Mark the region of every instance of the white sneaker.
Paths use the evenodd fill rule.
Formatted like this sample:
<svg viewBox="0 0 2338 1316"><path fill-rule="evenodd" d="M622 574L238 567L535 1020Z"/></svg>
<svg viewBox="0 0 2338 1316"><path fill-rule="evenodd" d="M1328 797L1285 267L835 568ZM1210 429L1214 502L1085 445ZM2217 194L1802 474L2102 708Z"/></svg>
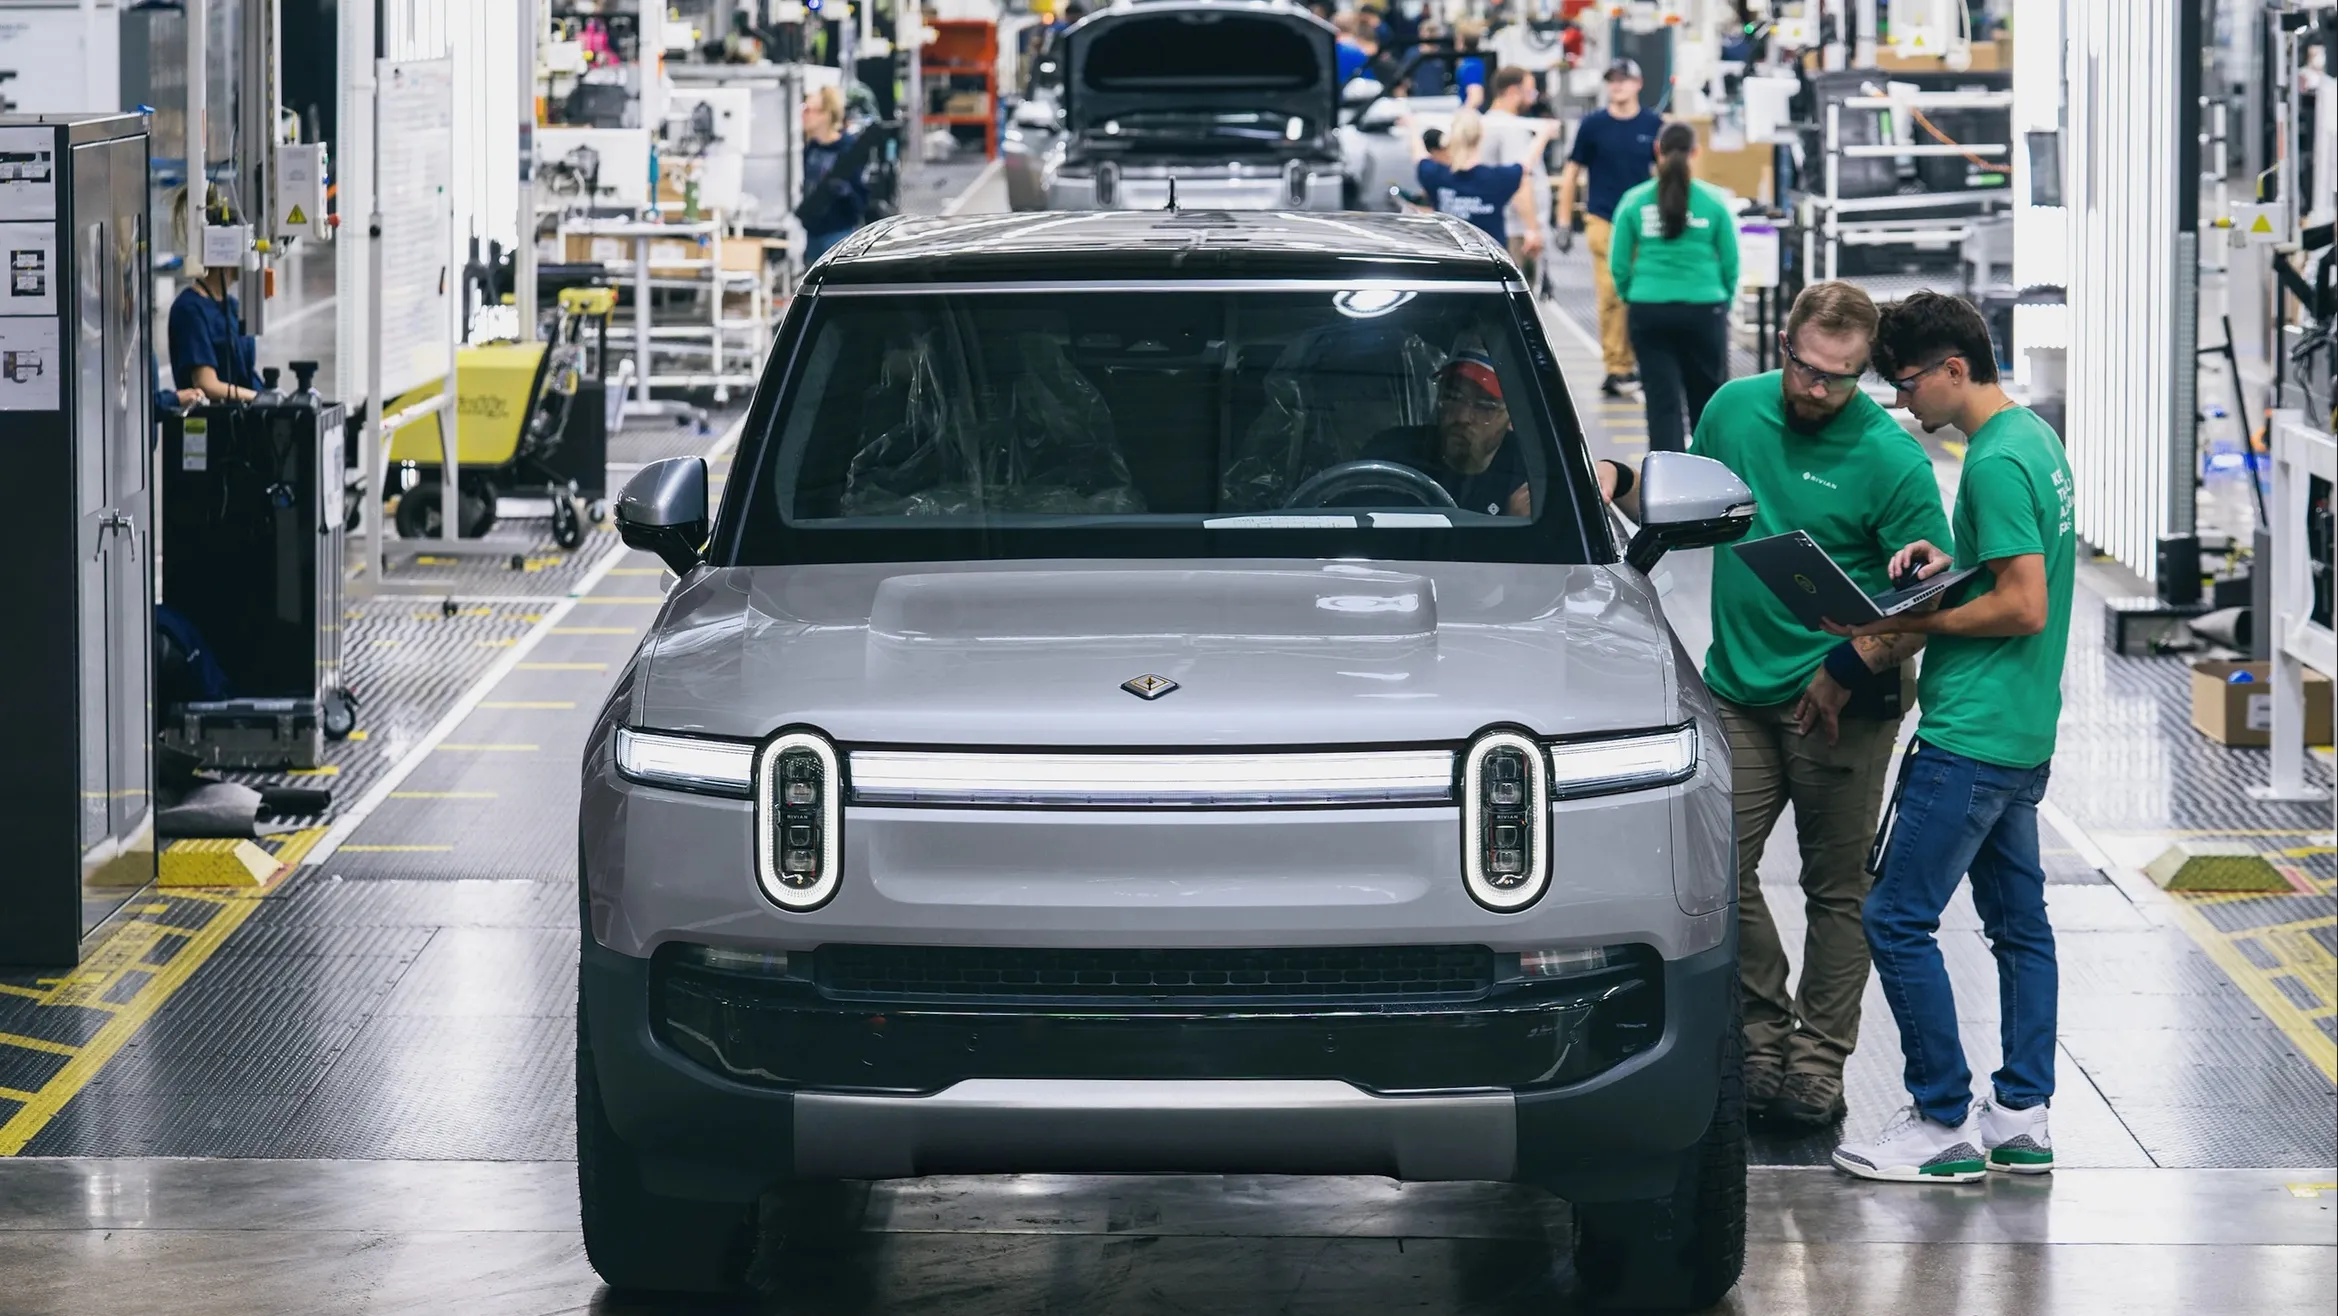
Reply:
<svg viewBox="0 0 2338 1316"><path fill-rule="evenodd" d="M1863 1142L1845 1142L1833 1153L1834 1166L1856 1176L1875 1180L1918 1183L1971 1183L1983 1179L1987 1171L1974 1118L1969 1112L1962 1126L1946 1126L1921 1115L1913 1106L1903 1107L1879 1134Z"/></svg>
<svg viewBox="0 0 2338 1316"><path fill-rule="evenodd" d="M2048 1126L2048 1109L2045 1103L2021 1111L2000 1106L1992 1098L1977 1102L1971 1122L1977 1126L1989 1170L2006 1173L2032 1175L2050 1173L2054 1167L2054 1153Z"/></svg>

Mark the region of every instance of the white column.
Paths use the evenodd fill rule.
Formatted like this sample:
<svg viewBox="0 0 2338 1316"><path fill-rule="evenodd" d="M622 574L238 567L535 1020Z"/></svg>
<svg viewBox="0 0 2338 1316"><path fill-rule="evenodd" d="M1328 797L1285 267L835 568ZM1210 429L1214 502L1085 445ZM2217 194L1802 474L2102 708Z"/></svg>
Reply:
<svg viewBox="0 0 2338 1316"><path fill-rule="evenodd" d="M335 269L336 297L337 393L352 405L370 398L364 364L368 361L372 331L368 225L373 208L375 89L375 0L340 0L337 16L338 91L338 157L331 162L340 222L334 239L338 252ZM378 517L379 490L369 490L365 516Z"/></svg>
<svg viewBox="0 0 2338 1316"><path fill-rule="evenodd" d="M185 256L184 273L190 281L203 275L201 230L207 193L208 49L208 0L185 0L186 41L185 96L185 155L187 186L186 231L179 236Z"/></svg>
<svg viewBox="0 0 2338 1316"><path fill-rule="evenodd" d="M517 36L516 47L518 146L516 206L517 238L514 261L514 303L520 342L532 342L536 340L537 263L533 193L535 108L534 103L534 73L537 38L537 0L516 0Z"/></svg>

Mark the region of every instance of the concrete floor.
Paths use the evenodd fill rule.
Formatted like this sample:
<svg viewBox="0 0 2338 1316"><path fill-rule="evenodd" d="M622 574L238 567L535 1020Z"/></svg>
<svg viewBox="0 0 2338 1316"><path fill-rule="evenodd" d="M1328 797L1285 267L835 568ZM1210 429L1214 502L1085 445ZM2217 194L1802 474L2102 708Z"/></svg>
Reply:
<svg viewBox="0 0 2338 1316"><path fill-rule="evenodd" d="M1490 1185L1398 1185L1378 1179L990 1178L916 1180L878 1190L857 1243L842 1253L788 1258L782 1293L730 1305L642 1305L602 1291L576 1240L573 1169L568 1163L0 1160L0 1311L12 1316L142 1316L172 1313L462 1312L465 1316L591 1312L952 1313L1183 1314L1438 1313L1442 1316L1541 1316L1570 1310L1564 1206L1531 1191ZM1748 1271L1720 1312L1980 1316L2073 1312L2204 1316L2326 1312L2338 1277L2338 1196L2304 1196L2274 1171L2063 1171L2051 1182L1998 1180L1964 1189L1851 1183L1826 1170L1771 1169L1753 1175Z"/></svg>

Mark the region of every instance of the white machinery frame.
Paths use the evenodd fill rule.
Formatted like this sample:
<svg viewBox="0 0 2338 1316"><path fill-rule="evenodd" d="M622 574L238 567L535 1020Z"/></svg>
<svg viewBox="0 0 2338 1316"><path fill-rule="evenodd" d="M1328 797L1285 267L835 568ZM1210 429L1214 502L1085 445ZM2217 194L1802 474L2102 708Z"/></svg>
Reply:
<svg viewBox="0 0 2338 1316"><path fill-rule="evenodd" d="M2268 511L2273 529L2271 616L2266 620L2272 660L2271 780L2267 786L2251 788L2252 797L2272 801L2310 802L2333 798L2334 822L2338 822L2338 798L2308 788L2304 774L2306 732L2305 668L2338 677L2338 635L2311 620L2312 590L2307 543L2303 534L2310 480L2317 477L2338 486L2338 438L2306 423L2302 410L2286 409L2273 412L2269 429L2273 467L2272 499Z"/></svg>

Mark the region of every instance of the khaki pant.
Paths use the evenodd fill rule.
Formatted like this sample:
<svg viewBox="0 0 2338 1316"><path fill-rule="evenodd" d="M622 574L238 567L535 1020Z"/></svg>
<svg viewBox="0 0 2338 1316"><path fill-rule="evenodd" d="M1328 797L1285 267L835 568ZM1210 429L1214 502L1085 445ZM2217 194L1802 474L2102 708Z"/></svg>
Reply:
<svg viewBox="0 0 2338 1316"><path fill-rule="evenodd" d="M1739 861L1739 931L1747 1055L1751 1061L1781 1063L1787 1071L1839 1077L1856 1044L1870 959L1860 913L1871 881L1864 865L1881 809L1899 723L1842 718L1837 744L1828 746L1823 731L1796 733L1791 703L1765 708L1749 708L1718 700L1733 759L1733 791ZM1787 803L1794 809L1807 923L1797 995L1787 994L1788 962L1758 879L1759 862L1772 830Z"/></svg>
<svg viewBox="0 0 2338 1316"><path fill-rule="evenodd" d="M1585 238L1593 264L1604 371L1612 377L1635 374L1636 365L1628 334L1626 305L1616 291L1609 264L1612 223L1608 220L1585 214Z"/></svg>

